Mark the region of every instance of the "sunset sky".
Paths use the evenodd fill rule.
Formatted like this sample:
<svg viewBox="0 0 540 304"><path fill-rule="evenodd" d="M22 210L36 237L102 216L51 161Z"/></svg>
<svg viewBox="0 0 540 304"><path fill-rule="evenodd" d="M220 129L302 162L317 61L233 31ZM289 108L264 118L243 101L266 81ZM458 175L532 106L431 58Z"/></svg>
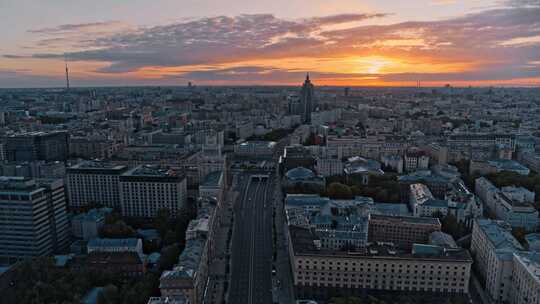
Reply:
<svg viewBox="0 0 540 304"><path fill-rule="evenodd" d="M0 87L45 87L64 86L64 53L69 61L72 86L153 85L186 85L188 81L201 85L299 84L308 71L316 85L376 86L385 85L392 86L415 85L418 80L424 85L485 86L540 86L540 0L409 0L405 1L371 0L276 0L269 1L237 0L220 1L196 0L0 0Z"/></svg>

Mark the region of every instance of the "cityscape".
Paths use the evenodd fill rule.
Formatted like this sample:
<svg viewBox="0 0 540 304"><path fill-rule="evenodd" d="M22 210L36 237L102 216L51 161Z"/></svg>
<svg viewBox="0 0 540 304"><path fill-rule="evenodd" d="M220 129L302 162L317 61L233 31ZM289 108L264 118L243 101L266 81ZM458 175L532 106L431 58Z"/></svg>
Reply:
<svg viewBox="0 0 540 304"><path fill-rule="evenodd" d="M540 3L536 0L491 1L411 0L406 4L398 1L300 0L259 3L245 0L217 1L133 1L128 4L99 0L77 4L63 0L47 3L8 0L0 5L1 17L0 76L0 304L514 304L540 304Z"/></svg>

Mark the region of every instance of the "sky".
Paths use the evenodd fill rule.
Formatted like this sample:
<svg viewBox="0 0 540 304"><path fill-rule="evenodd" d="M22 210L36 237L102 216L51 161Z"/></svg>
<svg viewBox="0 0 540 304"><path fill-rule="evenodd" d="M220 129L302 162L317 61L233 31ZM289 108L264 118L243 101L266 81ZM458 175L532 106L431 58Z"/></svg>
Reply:
<svg viewBox="0 0 540 304"><path fill-rule="evenodd" d="M71 86L164 85L185 85L189 82L199 85L299 85L308 71L315 85L369 86L410 86L419 83L424 86L540 86L540 0L286 0L259 1L249 0L92 0L0 0L0 87L60 87L65 85L65 60L69 65Z"/></svg>

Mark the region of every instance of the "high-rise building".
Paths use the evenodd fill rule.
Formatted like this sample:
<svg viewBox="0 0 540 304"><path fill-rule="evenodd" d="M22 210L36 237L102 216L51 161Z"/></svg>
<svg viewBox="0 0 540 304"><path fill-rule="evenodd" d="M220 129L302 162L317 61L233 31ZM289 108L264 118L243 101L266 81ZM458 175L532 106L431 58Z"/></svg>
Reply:
<svg viewBox="0 0 540 304"><path fill-rule="evenodd" d="M69 146L68 142L69 134L63 131L57 132L35 132L23 133L7 137L6 142L6 159L10 161L33 161L37 160L54 161L66 161L69 155Z"/></svg>
<svg viewBox="0 0 540 304"><path fill-rule="evenodd" d="M313 106L314 92L314 86L311 82L309 78L309 74L308 74L304 83L301 91L302 119L303 123L307 124L311 124L311 114L313 110L314 104Z"/></svg>
<svg viewBox="0 0 540 304"><path fill-rule="evenodd" d="M1 177L0 182L0 236L0 258L14 258L44 256L60 250L67 246L69 226L67 218L64 184L62 179L52 180L36 180L19 177Z"/></svg>
<svg viewBox="0 0 540 304"><path fill-rule="evenodd" d="M70 207L76 209L91 204L99 204L120 210L119 178L121 174L127 171L127 167L123 165L114 165L109 163L92 161L85 161L67 169L67 183Z"/></svg>
<svg viewBox="0 0 540 304"><path fill-rule="evenodd" d="M6 155L5 150L6 146L5 143L1 142L0 143L0 161L5 161L6 159Z"/></svg>
<svg viewBox="0 0 540 304"><path fill-rule="evenodd" d="M142 165L128 171L121 175L119 181L119 187L122 216L145 218L154 217L159 209L168 209L173 217L177 216L186 203L187 195L186 177L182 175L178 175L171 170L161 169L151 166Z"/></svg>

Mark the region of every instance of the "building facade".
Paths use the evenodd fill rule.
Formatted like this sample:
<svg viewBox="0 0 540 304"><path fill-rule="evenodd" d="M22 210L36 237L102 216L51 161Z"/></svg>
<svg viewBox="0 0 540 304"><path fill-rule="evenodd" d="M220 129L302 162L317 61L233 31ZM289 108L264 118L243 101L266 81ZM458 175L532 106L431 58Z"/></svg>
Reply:
<svg viewBox="0 0 540 304"><path fill-rule="evenodd" d="M317 241L307 229L290 226L289 238L291 265L293 272L293 282L298 296L306 298L327 299L333 294L337 294L341 296L354 295L360 295L366 291L427 292L453 294L466 294L468 290L470 271L472 260L466 250L460 249L447 251L438 247L438 253L405 253L394 250L393 247L379 246L369 247L366 253L357 254L349 252L324 250L317 247Z"/></svg>
<svg viewBox="0 0 540 304"><path fill-rule="evenodd" d="M402 216L390 216L371 214L369 221L369 242L392 242L397 246L403 248L411 249L414 243L419 243L421 244L429 242L430 233L441 230L441 222L436 218L425 218Z"/></svg>
<svg viewBox="0 0 540 304"><path fill-rule="evenodd" d="M33 180L20 177L1 177L0 182L0 220L0 257L7 258L13 258L34 257L48 255L67 247L69 231L66 208L64 185L62 180Z"/></svg>
<svg viewBox="0 0 540 304"><path fill-rule="evenodd" d="M151 166L142 165L128 171L123 174L119 177L119 195L122 215L128 217L150 218L155 216L160 209L168 209L173 217L177 216L186 203L187 197L187 188L185 176L175 174L172 170L161 169Z"/></svg>
<svg viewBox="0 0 540 304"><path fill-rule="evenodd" d="M62 131L57 132L36 132L24 133L10 136L6 138L6 159L10 161L34 161L38 160L51 161L64 161L68 159L69 155L69 133Z"/></svg>
<svg viewBox="0 0 540 304"><path fill-rule="evenodd" d="M301 114L302 118L302 122L305 124L311 124L311 115L314 109L314 86L311 82L308 74L304 83L301 90L300 105L301 103L302 110Z"/></svg>
<svg viewBox="0 0 540 304"><path fill-rule="evenodd" d="M97 203L112 208L120 209L119 180L120 175L126 171L128 167L121 165L114 165L106 163L88 161L90 162L83 162L71 167L67 171L67 183L70 207L76 209L93 203Z"/></svg>

